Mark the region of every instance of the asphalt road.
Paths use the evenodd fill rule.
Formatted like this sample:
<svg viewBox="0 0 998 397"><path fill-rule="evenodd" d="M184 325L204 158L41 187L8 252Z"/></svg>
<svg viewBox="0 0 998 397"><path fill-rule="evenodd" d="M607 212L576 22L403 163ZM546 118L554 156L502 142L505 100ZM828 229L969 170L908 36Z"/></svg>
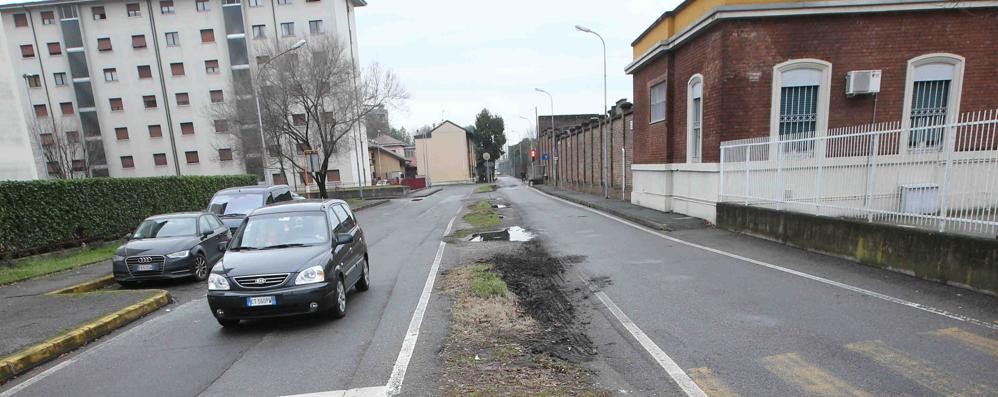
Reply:
<svg viewBox="0 0 998 397"><path fill-rule="evenodd" d="M0 389L0 394L13 391L19 396L106 396L285 395L384 386L390 377L404 337L448 221L458 212L462 199L473 187L451 187L419 201L397 200L358 212L357 216L368 238L373 286L370 291L348 295L348 315L343 319L334 321L312 318L259 321L231 330L220 328L209 311L204 296L204 285L188 283L157 285L171 290L177 302L149 317L89 346L35 370Z"/></svg>
<svg viewBox="0 0 998 397"><path fill-rule="evenodd" d="M710 396L887 395L949 395L998 396L998 333L994 322L998 317L998 299L760 240L710 228L672 233L666 235L773 265L776 269L667 239L542 194L507 178L498 192L509 198L528 228L538 233L549 250L558 255L583 255L586 259L573 269L586 279L596 279L606 298ZM654 358L605 305L597 305L612 327L594 327L590 330L602 356L611 357L609 371L628 375L631 385L651 384L670 377L662 367L646 365ZM845 286L852 286L982 321L975 324L858 292ZM602 342L622 336L630 342L627 346ZM675 389L654 394L673 395ZM631 394L653 394L633 389ZM804 275L820 277L822 282Z"/></svg>

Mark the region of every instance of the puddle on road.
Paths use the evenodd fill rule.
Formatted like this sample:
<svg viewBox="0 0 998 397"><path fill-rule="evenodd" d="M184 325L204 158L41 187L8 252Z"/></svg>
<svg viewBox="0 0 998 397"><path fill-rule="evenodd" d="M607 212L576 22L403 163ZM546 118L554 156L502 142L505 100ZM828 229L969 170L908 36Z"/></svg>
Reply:
<svg viewBox="0 0 998 397"><path fill-rule="evenodd" d="M513 226L503 230L491 232L485 232L473 234L470 241L474 242L491 241L509 241L522 242L529 241L535 237L535 234L519 226Z"/></svg>

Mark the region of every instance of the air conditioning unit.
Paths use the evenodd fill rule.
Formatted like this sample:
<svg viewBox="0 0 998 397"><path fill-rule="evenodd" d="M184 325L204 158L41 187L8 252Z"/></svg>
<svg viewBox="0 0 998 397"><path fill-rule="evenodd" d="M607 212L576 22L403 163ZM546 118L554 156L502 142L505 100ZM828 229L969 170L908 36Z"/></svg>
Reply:
<svg viewBox="0 0 998 397"><path fill-rule="evenodd" d="M852 96L868 94L874 94L880 92L881 78L882 70L864 70L860 71L851 71L846 74L846 96Z"/></svg>

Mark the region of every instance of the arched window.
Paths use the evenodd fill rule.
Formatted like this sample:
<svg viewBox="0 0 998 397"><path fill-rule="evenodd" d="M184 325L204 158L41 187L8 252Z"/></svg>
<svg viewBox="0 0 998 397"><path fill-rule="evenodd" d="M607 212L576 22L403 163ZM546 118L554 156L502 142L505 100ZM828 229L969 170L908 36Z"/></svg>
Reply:
<svg viewBox="0 0 998 397"><path fill-rule="evenodd" d="M687 89L687 128L688 132L687 137L687 162L692 163L697 163L701 162L702 152L703 130L702 131L703 119L703 75L697 74L690 78Z"/></svg>
<svg viewBox="0 0 998 397"><path fill-rule="evenodd" d="M912 149L937 149L942 146L944 139L944 128L938 126L955 122L959 109L959 102L962 85L964 59L958 55L948 54L928 54L911 59L908 63L903 114L902 121L904 129L908 132L908 146Z"/></svg>
<svg viewBox="0 0 998 397"><path fill-rule="evenodd" d="M774 66L773 77L771 120L771 138L780 140L809 139L824 133L827 129L828 112L830 89L831 63L815 59L801 59L788 61ZM800 141L783 145L783 152L811 152L814 146L813 141Z"/></svg>

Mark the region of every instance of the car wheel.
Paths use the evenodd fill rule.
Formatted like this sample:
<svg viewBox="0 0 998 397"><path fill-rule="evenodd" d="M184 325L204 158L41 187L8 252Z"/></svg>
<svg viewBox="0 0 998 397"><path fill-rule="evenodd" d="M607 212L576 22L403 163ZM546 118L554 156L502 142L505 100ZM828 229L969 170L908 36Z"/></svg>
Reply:
<svg viewBox="0 0 998 397"><path fill-rule="evenodd" d="M335 298L334 304L330 311L330 316L335 319L338 319L344 317L346 313L346 289L344 284L342 278L339 278L336 283L336 291L334 292Z"/></svg>
<svg viewBox="0 0 998 397"><path fill-rule="evenodd" d="M205 281L208 277L210 269L208 265L207 261L203 254L199 254L194 257L193 272L193 278L197 281Z"/></svg>
<svg viewBox="0 0 998 397"><path fill-rule="evenodd" d="M363 270L362 277L357 281L356 286L357 290L361 291L365 291L369 290L371 285L370 282L370 274L368 260L364 258L363 263L362 272Z"/></svg>
<svg viewBox="0 0 998 397"><path fill-rule="evenodd" d="M223 327L229 328L237 326L240 324L240 320L236 319L226 319L216 318L219 324Z"/></svg>

